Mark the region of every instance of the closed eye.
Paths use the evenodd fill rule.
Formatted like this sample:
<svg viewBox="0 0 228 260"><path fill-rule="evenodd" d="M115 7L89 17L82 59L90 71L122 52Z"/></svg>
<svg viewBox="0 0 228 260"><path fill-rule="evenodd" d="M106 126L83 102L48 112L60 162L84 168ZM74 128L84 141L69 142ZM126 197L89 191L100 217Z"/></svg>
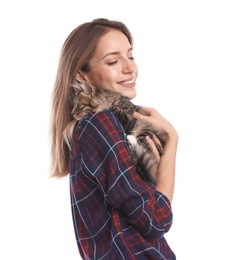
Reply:
<svg viewBox="0 0 228 260"><path fill-rule="evenodd" d="M112 62L108 62L108 65L113 65L117 63L117 60L116 60Z"/></svg>
<svg viewBox="0 0 228 260"><path fill-rule="evenodd" d="M117 60L114 61L106 63L110 66L115 64L119 61ZM130 60L135 60L134 57L129 57Z"/></svg>

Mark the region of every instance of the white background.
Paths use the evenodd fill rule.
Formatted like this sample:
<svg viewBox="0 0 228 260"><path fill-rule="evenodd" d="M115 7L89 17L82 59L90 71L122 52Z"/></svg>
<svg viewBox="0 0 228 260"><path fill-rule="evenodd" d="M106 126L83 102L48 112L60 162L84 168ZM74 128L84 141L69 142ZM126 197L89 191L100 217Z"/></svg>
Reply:
<svg viewBox="0 0 228 260"><path fill-rule="evenodd" d="M176 187L173 205L174 223L166 237L170 245L175 252L178 260L207 260L228 259L227 250L227 215L228 133L228 104L227 100L228 74L228 9L226 1L204 1L200 0L184 1L136 1L130 0L101 1L97 0L77 1L53 1L43 0L35 1L1 1L0 6L0 116L1 120L0 167L1 176L0 183L0 236L1 242L0 259L5 260L12 259L35 260L39 259L71 260L80 259L75 240L71 215L68 179L56 180L48 178L49 157L48 144L48 128L50 96L55 77L60 50L66 37L78 24L100 17L121 20L130 28L135 40L135 58L139 68L139 76L137 85L138 93L135 103L157 108L175 127L179 134L179 145L177 157Z"/></svg>

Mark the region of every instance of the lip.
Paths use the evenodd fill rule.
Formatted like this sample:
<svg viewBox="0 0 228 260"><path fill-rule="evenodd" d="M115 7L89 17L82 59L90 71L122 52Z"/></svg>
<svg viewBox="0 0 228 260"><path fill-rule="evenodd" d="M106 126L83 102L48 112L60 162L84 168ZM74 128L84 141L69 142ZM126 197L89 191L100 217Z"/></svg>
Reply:
<svg viewBox="0 0 228 260"><path fill-rule="evenodd" d="M130 87L135 86L135 84L136 78L134 77L132 78L130 78L119 82L117 83L123 86Z"/></svg>

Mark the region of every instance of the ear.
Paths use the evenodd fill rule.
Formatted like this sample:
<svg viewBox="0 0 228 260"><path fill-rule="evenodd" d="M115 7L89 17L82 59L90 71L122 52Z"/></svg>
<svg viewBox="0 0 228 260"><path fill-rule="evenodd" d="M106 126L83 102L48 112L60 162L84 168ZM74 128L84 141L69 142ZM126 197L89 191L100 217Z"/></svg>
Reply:
<svg viewBox="0 0 228 260"><path fill-rule="evenodd" d="M76 73L76 80L80 82L81 82L85 79L84 76L83 72L80 70Z"/></svg>

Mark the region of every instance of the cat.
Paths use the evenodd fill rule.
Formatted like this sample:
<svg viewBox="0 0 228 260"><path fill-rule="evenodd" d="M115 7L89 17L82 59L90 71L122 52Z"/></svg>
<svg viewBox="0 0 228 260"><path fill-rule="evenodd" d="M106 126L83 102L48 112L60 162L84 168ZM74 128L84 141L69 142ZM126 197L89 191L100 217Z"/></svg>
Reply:
<svg viewBox="0 0 228 260"><path fill-rule="evenodd" d="M74 107L71 114L78 120L85 116L89 112L99 112L103 110L109 110L113 112L121 124L126 134L127 140L129 147L130 157L135 168L140 177L144 180L152 183L156 186L157 178L157 173L158 161L145 140L145 136L149 136L154 141L161 157L167 137L166 132L158 130L145 120L136 119L132 116L135 111L147 116L147 112L140 106L136 105L127 97L113 91L96 88L85 82L80 84L81 89L78 93L78 97L74 101ZM154 135L157 137L160 143L156 142Z"/></svg>
<svg viewBox="0 0 228 260"><path fill-rule="evenodd" d="M120 95L115 92L115 97L109 108L118 118L125 131L129 145L131 159L135 167L137 172L143 180L151 182L156 186L157 178L157 172L158 162L155 156L145 140L145 137L148 136L154 141L157 148L161 157L162 156L165 143L167 139L167 134L163 131L159 131L146 121L141 119L136 119L132 116L135 111L147 116L146 111L141 107L134 104L128 97ZM110 91L103 91L103 95L110 95ZM154 135L159 139L160 143L157 143Z"/></svg>

